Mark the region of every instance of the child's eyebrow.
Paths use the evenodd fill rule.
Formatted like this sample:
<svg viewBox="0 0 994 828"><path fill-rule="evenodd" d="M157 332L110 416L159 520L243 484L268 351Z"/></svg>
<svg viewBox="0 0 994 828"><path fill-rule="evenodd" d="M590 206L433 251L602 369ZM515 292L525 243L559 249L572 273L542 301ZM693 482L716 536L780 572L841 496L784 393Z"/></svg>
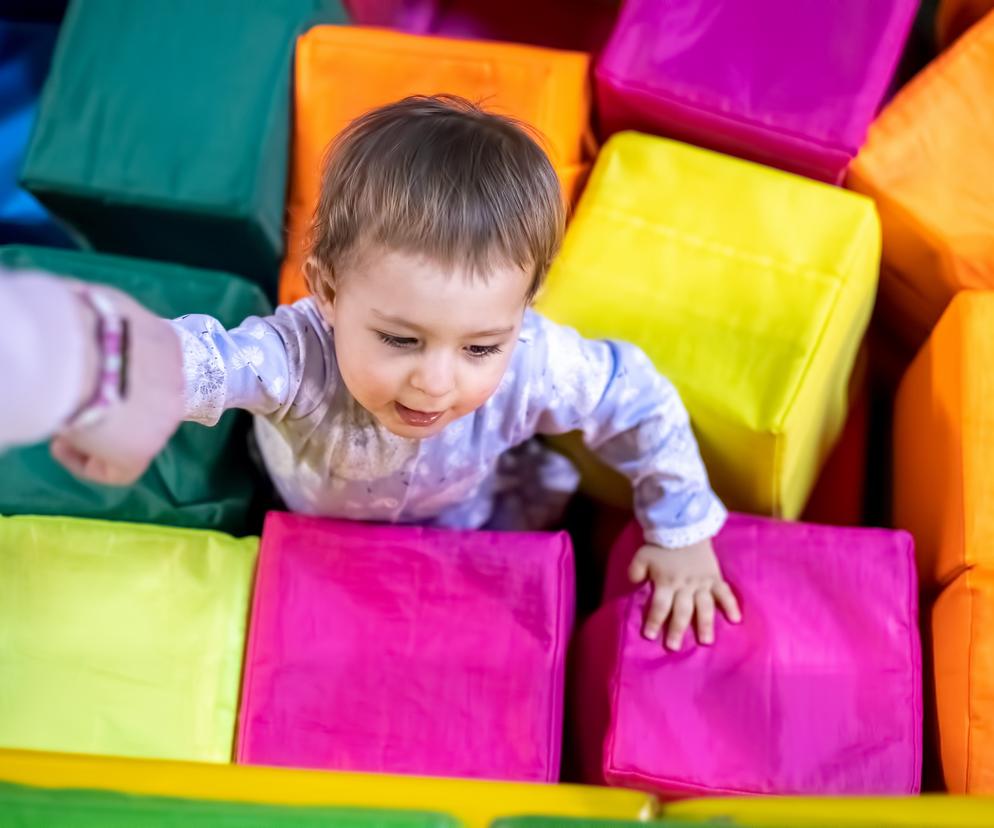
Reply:
<svg viewBox="0 0 994 828"><path fill-rule="evenodd" d="M418 326L410 322L399 317L396 317L381 313L380 311L373 309L373 313L383 321L387 323L420 332L422 329Z"/></svg>
<svg viewBox="0 0 994 828"><path fill-rule="evenodd" d="M502 335L509 333L513 330L513 326L506 327L476 332L469 334L466 338L486 338L486 337Z"/></svg>
<svg viewBox="0 0 994 828"><path fill-rule="evenodd" d="M395 325L409 329L416 332L424 332L421 327L402 318L384 314L374 309L373 313L383 321L389 324ZM467 334L465 338L483 338L502 335L509 333L513 330L514 325L504 327L491 329Z"/></svg>

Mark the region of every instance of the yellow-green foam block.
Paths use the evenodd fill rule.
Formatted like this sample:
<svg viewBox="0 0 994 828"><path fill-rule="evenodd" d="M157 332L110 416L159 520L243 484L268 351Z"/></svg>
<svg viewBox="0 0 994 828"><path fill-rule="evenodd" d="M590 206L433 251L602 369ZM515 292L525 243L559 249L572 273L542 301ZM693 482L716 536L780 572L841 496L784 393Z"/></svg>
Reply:
<svg viewBox="0 0 994 828"><path fill-rule="evenodd" d="M218 532L68 518L20 517L0 518L0 747L225 762L231 757L249 598L258 546L256 538L236 539Z"/></svg>

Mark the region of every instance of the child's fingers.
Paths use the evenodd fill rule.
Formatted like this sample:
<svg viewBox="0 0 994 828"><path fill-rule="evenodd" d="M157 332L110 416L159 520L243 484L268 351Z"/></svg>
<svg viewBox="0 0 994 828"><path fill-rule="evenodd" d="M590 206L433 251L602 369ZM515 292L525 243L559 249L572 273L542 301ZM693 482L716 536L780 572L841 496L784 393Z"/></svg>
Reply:
<svg viewBox="0 0 994 828"><path fill-rule="evenodd" d="M688 588L682 588L677 591L673 601L673 607L670 617L666 639L666 647L672 650L677 650L681 648L684 635L690 623L694 610L694 592Z"/></svg>
<svg viewBox="0 0 994 828"><path fill-rule="evenodd" d="M79 478L105 485L123 486L133 484L144 470L142 466L113 464L79 449L74 444L71 439L60 436L53 439L50 448L53 457Z"/></svg>
<svg viewBox="0 0 994 828"><path fill-rule="evenodd" d="M724 581L719 581L712 589L713 595L726 617L733 623L739 623L741 620L741 613L740 608L734 593L728 583Z"/></svg>
<svg viewBox="0 0 994 828"><path fill-rule="evenodd" d="M656 585L649 606L643 631L644 637L654 641L658 636L663 625L670 613L674 599L674 591L671 587Z"/></svg>
<svg viewBox="0 0 994 828"><path fill-rule="evenodd" d="M711 592L705 589L699 589L694 593L696 628L698 642L703 645L711 645L714 641L715 604Z"/></svg>
<svg viewBox="0 0 994 828"><path fill-rule="evenodd" d="M69 441L62 437L55 437L50 444L50 450L53 457L75 475L79 477L85 477L88 456L74 447Z"/></svg>
<svg viewBox="0 0 994 828"><path fill-rule="evenodd" d="M99 460L93 457L87 467L85 476L92 480L99 482L105 485L120 486L132 485L141 475L143 469L132 464L125 465L110 463L105 460Z"/></svg>

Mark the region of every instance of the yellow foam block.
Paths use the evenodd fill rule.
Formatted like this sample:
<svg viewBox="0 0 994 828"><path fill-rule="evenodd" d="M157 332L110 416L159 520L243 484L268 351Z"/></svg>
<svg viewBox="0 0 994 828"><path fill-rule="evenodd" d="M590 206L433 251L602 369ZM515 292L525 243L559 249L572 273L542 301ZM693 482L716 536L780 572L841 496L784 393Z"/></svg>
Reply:
<svg viewBox="0 0 994 828"><path fill-rule="evenodd" d="M654 798L646 794L615 789L565 785L550 785L294 770L259 767L88 757L66 754L0 750L0 781L49 788L82 788L150 795L239 802L304 805L329 805L447 812L462 821L467 828L483 828L499 817L534 814L638 820L648 819L657 810Z"/></svg>
<svg viewBox="0 0 994 828"><path fill-rule="evenodd" d="M247 619L259 539L238 539L213 531L70 518L17 516L0 518L0 747L219 762L231 761Z"/></svg>
<svg viewBox="0 0 994 828"><path fill-rule="evenodd" d="M620 133L608 142L598 159L539 303L539 311L592 337L628 339L641 346L680 391L689 410L715 489L732 509L790 518L800 515L818 472L846 420L850 377L873 304L880 254L880 225L871 200L837 188L669 140L635 133Z"/></svg>
<svg viewBox="0 0 994 828"><path fill-rule="evenodd" d="M994 797L975 797L936 795L928 795L920 797L838 798L809 798L793 797L771 798L717 798L689 800L666 806L663 816L687 820L761 828L879 828L990 828L994 823Z"/></svg>

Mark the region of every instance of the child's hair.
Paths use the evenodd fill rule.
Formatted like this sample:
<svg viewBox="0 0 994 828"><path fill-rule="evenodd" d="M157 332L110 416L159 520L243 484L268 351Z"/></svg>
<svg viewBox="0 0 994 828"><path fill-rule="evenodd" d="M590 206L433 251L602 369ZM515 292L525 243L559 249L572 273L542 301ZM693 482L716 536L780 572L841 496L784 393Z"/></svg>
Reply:
<svg viewBox="0 0 994 828"><path fill-rule="evenodd" d="M562 239L565 212L557 176L547 156L527 127L508 117L487 112L456 95L413 96L373 110L354 120L331 144L326 157L320 197L311 228L310 257L321 271L336 274L347 257L368 244L426 257L444 267L468 266L472 273L485 275L493 266L519 266L532 274L528 300L537 292Z"/></svg>

